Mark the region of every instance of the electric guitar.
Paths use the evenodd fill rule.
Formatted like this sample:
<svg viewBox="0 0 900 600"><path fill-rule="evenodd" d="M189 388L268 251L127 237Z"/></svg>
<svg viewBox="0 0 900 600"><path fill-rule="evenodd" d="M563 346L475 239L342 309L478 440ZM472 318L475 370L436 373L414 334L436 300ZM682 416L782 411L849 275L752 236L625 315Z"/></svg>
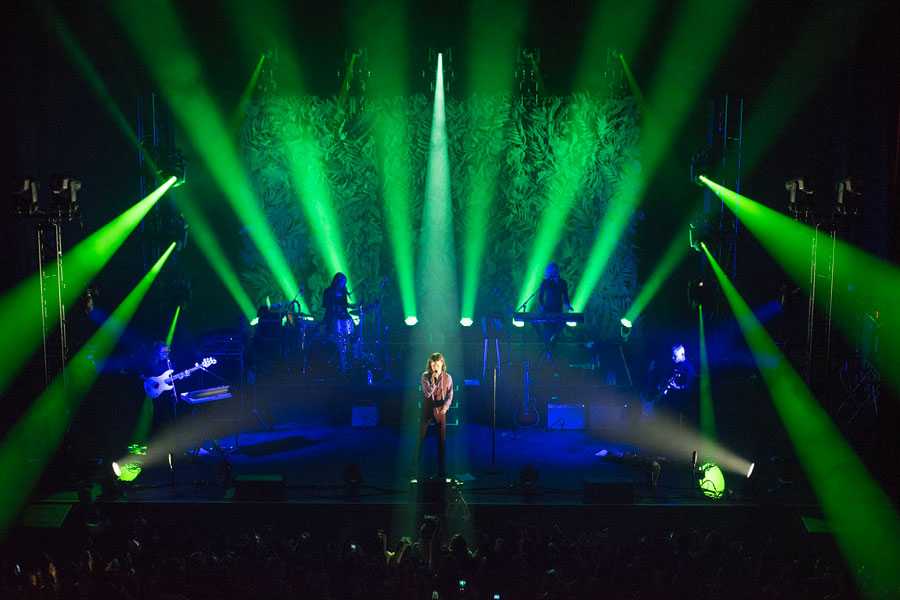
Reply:
<svg viewBox="0 0 900 600"><path fill-rule="evenodd" d="M173 374L173 369L169 369L160 375L155 377L149 377L144 380L144 390L148 397L155 399L165 392L173 389L174 382L190 376L196 371L200 369L205 369L217 363L216 359L211 357L207 357L192 367L179 373Z"/></svg>

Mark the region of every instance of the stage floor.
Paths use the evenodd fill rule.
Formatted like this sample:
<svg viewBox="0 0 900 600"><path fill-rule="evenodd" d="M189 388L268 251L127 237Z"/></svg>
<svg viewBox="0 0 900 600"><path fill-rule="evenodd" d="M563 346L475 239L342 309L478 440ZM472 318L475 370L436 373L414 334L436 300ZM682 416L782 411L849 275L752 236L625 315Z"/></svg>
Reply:
<svg viewBox="0 0 900 600"><path fill-rule="evenodd" d="M321 503L406 503L410 501L410 479L435 477L437 468L436 431L428 432L418 473L413 464L415 433L390 426L363 427L281 424L269 430L242 433L205 442L198 456L180 455L172 472L166 463L148 468L125 491L124 502L228 501L234 493L224 483L226 469L230 469L231 477L276 475L284 478L287 501ZM447 428L447 476L462 483L459 488L466 502L480 504L584 505L584 481L602 484L634 484L635 503L663 504L710 503L698 494L690 475L689 457L644 456L659 461L662 470L655 490L649 486L650 467L627 465L595 455L604 448L611 454L641 452L632 447L611 443L586 430L546 430L542 428L496 429L496 460L492 462L492 438L490 426L470 424ZM358 464L363 480L356 495L350 498L344 480L345 467ZM534 493L522 494L520 472L529 464L539 473ZM743 502L743 481L735 481L725 502Z"/></svg>

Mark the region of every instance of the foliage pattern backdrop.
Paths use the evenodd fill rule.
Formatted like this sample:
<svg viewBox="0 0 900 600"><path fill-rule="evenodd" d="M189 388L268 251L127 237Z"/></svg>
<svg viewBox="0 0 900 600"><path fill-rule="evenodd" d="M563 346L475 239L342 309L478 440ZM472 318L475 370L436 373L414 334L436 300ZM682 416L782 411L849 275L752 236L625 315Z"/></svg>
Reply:
<svg viewBox="0 0 900 600"><path fill-rule="evenodd" d="M606 211L620 189L626 172L639 171L639 121L635 102L629 97L546 97L533 102L498 94L445 101L458 266L461 260L470 190L478 171L492 165L498 172L492 203L475 314L513 312L543 212L554 196L550 188L567 177L575 177L577 192L554 255L572 292L580 277ZM409 217L416 241L421 219L433 103L423 95L376 100L353 112L339 98L287 97L271 93L262 95L251 108L241 134L241 143L252 181L270 223L312 309L319 313L319 298L332 277L312 238L315 224L306 220L291 174L288 147L300 136L312 136L317 141L328 187L340 224L345 255L357 297L369 301L385 292L384 305L386 319L401 319L392 252L385 215L384 186L404 183L384 180L384 160L405 161L409 174ZM637 282L633 223L626 230L585 310L588 324L601 339L618 335L618 319L631 302ZM256 301L278 297L276 281L246 235L242 254L244 283ZM407 126L383 127L388 139L376 142L375 119Z"/></svg>

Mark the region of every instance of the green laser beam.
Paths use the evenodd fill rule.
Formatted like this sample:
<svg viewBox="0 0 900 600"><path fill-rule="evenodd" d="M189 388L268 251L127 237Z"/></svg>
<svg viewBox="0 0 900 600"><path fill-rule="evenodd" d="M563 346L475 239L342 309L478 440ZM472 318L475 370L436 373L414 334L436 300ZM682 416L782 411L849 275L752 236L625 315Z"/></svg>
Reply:
<svg viewBox="0 0 900 600"><path fill-rule="evenodd" d="M776 409L844 555L861 584L870 576L878 585L894 592L900 587L900 571L896 567L900 562L900 522L888 498L867 472L866 468L843 438L826 413L777 347L705 245L700 244L723 290L769 390Z"/></svg>
<svg viewBox="0 0 900 600"><path fill-rule="evenodd" d="M202 66L191 49L177 17L168 1L149 3L114 3L113 8L119 21L158 83L172 109L173 114L186 133L229 203L244 224L247 231L287 298L298 297L299 288L278 241L271 229L256 197L224 119L209 93L202 76ZM301 307L305 307L305 300L300 297Z"/></svg>
<svg viewBox="0 0 900 600"><path fill-rule="evenodd" d="M688 242L683 235L676 235L670 243L663 256L649 276L635 299L625 314L625 318L634 323L640 317L644 310L656 295L670 275L681 262L687 254L688 248Z"/></svg>
<svg viewBox="0 0 900 600"><path fill-rule="evenodd" d="M112 119L117 128L135 148L141 148L140 143L130 123L118 106L108 88L97 70L77 40L63 17L48 3L46 9L51 26L62 43L67 54L72 63L85 79L94 94L98 99Z"/></svg>
<svg viewBox="0 0 900 600"><path fill-rule="evenodd" d="M832 305L834 322L847 338L866 348L872 341L873 334L878 338L878 351L872 353L872 358L879 367L882 374L896 389L900 390L900 371L896 368L900 361L900 325L892 309L900 293L900 269L877 258L842 240L836 240L834 256L820 256L820 260L827 258L834 260L834 279ZM810 294L809 263L813 240L818 234L821 246L831 246L825 242L831 239L812 228L701 176L700 180L720 198L801 288ZM827 310L828 294L820 292L815 296L821 310ZM865 327L867 319L874 319L879 330L873 331Z"/></svg>
<svg viewBox="0 0 900 600"><path fill-rule="evenodd" d="M641 168L631 169L624 174L621 189L614 198L599 228L580 281L575 288L572 303L576 311L583 311L653 177L664 159L701 92L703 86L748 4L741 1L710 4L704 0L687 0L665 45L651 84L643 115L642 139L640 146Z"/></svg>
<svg viewBox="0 0 900 600"><path fill-rule="evenodd" d="M192 237L235 303L248 322L256 316L256 308L242 284L233 266L227 257L207 218L199 208L190 193L183 187L178 190L174 200L178 208L182 213L190 228Z"/></svg>
<svg viewBox="0 0 900 600"><path fill-rule="evenodd" d="M699 341L699 348L701 368L700 377L700 422L701 432L705 440L715 441L717 437L715 414L711 388L711 379L708 358L705 330L705 321L702 305L698 305ZM701 458L705 459L709 457L701 452Z"/></svg>
<svg viewBox="0 0 900 600"><path fill-rule="evenodd" d="M88 83L93 93L100 101L117 127L137 151L143 153L144 157L155 170L156 166L149 154L146 154L132 127L109 92L107 87L94 66L79 44L61 16L48 6L53 26L73 63ZM192 202L181 202L184 193L183 189L180 196L176 199L205 256L210 262L225 286L248 320L253 318L256 311L221 249L220 245L206 219L194 206ZM241 116L246 110L245 99L248 103L263 63L264 55L260 60L235 114Z"/></svg>
<svg viewBox="0 0 900 600"><path fill-rule="evenodd" d="M266 55L262 54L257 62L249 80L243 90L241 96L230 121L230 128L234 133L239 129L250 105L264 64L266 59Z"/></svg>
<svg viewBox="0 0 900 600"><path fill-rule="evenodd" d="M280 132L281 150L288 166L293 188L308 225L315 246L331 274L342 272L347 276L349 289L354 289L354 279L345 254L340 221L334 204L323 154L316 130L318 124L303 120L285 125ZM238 35L247 49L258 48L260 34L265 36L267 42L280 49L278 56L279 86L284 86L287 92L297 97L306 96L303 70L298 61L292 35L287 26L290 21L283 5L269 2L254 4L233 0L227 3L228 10L237 27ZM302 312L310 312L305 302L301 301Z"/></svg>
<svg viewBox="0 0 900 600"><path fill-rule="evenodd" d="M747 173L757 165L759 160L803 103L815 90L829 71L836 68L849 54L862 29L862 13L865 9L865 3L851 3L822 8L820 13L804 28L797 42L786 56L780 58L776 72L746 123L745 130L753 134L746 137L742 150L742 163Z"/></svg>
<svg viewBox="0 0 900 600"><path fill-rule="evenodd" d="M175 182L176 178L172 176L169 180L117 217L83 240L62 256L65 269L65 285L62 291L62 300L64 307L73 303L121 246L147 213ZM41 284L37 272L0 297L0 322L18 324L9 333L10 338L1 354L5 368L0 369L0 392L4 391L40 343L42 329L39 302ZM58 311L48 310L47 327L52 329L58 321Z"/></svg>
<svg viewBox="0 0 900 600"><path fill-rule="evenodd" d="M467 153L474 153L477 148L489 148L489 159L473 166L467 188L462 191L465 201L463 215L463 254L461 296L461 318L474 319L481 269L488 238L490 210L497 187L502 162L501 155L504 150L503 127L497 123L505 123L509 107L505 102L490 103L487 111L472 112L473 125L470 129L471 135L465 141ZM469 32L468 83L470 95L487 94L510 94L514 86L516 52L524 33L527 9L517 2L507 1L472 3L469 17Z"/></svg>
<svg viewBox="0 0 900 600"><path fill-rule="evenodd" d="M599 142L594 135L587 138L583 133L590 130L590 108L592 104L586 96L578 95L569 108L569 119L556 138L551 142L558 165L552 173L546 185L545 193L547 201L539 222L518 299L517 305L522 306L538 287L544 270L550 261L563 233L567 218L583 186L585 174ZM533 298L526 310L535 302Z"/></svg>
<svg viewBox="0 0 900 600"><path fill-rule="evenodd" d="M369 90L373 108L367 111L367 117L371 119L376 151L376 167L380 178L385 220L396 274L396 279L404 318L415 317L417 313L415 270L415 234L412 215L411 141L405 98L409 92L406 74L408 70L408 3L402 0L376 3L354 2L349 25L360 45L367 48L370 69L374 76L369 81Z"/></svg>
<svg viewBox="0 0 900 600"><path fill-rule="evenodd" d="M105 360L111 352L151 286L175 247L174 241L69 363L65 376L58 375L10 430L0 445L0 532L5 533L37 482L43 469L49 461L62 440L68 425L81 400L94 383Z"/></svg>
<svg viewBox="0 0 900 600"><path fill-rule="evenodd" d="M165 342L167 346L171 346L174 336L177 324L178 319L181 311L181 305L176 306L166 337Z"/></svg>

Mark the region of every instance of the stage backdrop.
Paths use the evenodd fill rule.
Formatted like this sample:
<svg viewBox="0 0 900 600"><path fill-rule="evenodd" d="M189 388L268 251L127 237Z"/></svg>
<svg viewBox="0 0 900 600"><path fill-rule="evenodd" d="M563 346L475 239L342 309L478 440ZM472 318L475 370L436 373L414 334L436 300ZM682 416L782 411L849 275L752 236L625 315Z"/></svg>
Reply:
<svg viewBox="0 0 900 600"><path fill-rule="evenodd" d="M509 96L495 95L446 100L446 116L458 269L462 267L471 186L482 175L496 173L475 315L513 312L543 213L553 201L553 190L572 188L578 190L554 255L573 293L610 202L614 202L625 172L639 169L637 108L632 98L544 97L533 103ZM317 248L310 229L320 226L305 219L286 150L302 139L316 139L328 191L340 224L343 246L357 298L369 301L379 296L382 280L386 277L385 318L401 318L384 197L385 185L400 185L382 176L406 165L409 173L409 210L415 254L421 220L433 103L424 94L371 101L351 112L338 98L290 97L262 93L250 110L241 134L241 144L255 190L312 309L319 314L321 293L332 276ZM619 319L631 301L636 285L633 222L626 230L586 308L588 324L600 338L617 336ZM245 234L242 258L244 283L256 301L280 298L276 281ZM394 161L393 168L383 168L385 161Z"/></svg>

